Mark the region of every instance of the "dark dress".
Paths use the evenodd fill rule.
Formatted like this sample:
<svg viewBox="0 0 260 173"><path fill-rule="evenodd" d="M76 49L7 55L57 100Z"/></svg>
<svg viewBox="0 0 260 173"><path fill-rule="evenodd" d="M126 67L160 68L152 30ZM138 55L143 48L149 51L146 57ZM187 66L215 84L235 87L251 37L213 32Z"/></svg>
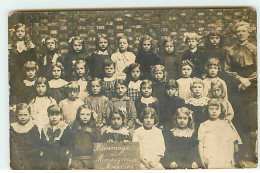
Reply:
<svg viewBox="0 0 260 173"><path fill-rule="evenodd" d="M153 88L153 96L159 99L160 101L161 99L159 98L164 97L166 96L166 93L165 82L163 82L153 81L152 90Z"/></svg>
<svg viewBox="0 0 260 173"><path fill-rule="evenodd" d="M35 79L34 81L22 80L17 87L18 88L20 88L22 92L18 93L17 92L16 103L25 103L29 104L29 103L36 95L36 93L34 85Z"/></svg>
<svg viewBox="0 0 260 173"><path fill-rule="evenodd" d="M90 74L92 77L96 77L101 79L104 78L104 61L107 59L111 59L111 55L109 54L105 55L96 53L93 53L89 59L88 62L90 73Z"/></svg>
<svg viewBox="0 0 260 173"><path fill-rule="evenodd" d="M106 130L103 132L102 137L102 141L105 142L111 141L112 142L117 142L132 141L132 137L130 133L125 127L121 127L119 130L115 130L110 127L112 126L108 126Z"/></svg>
<svg viewBox="0 0 260 173"><path fill-rule="evenodd" d="M135 105L137 113L137 117L139 120L142 111L147 107L150 107L154 109L159 117L160 117L160 111L158 99L156 97L154 101L148 104L146 104L141 101L142 97L139 97L139 98L135 100Z"/></svg>
<svg viewBox="0 0 260 173"><path fill-rule="evenodd" d="M167 78L170 79L178 79L180 77L179 68L179 67L181 63L181 59L180 57L175 55L174 53L168 54L164 53L166 54L161 55L162 60L162 64L164 65L167 72Z"/></svg>
<svg viewBox="0 0 260 173"><path fill-rule="evenodd" d="M10 165L12 169L39 169L40 148L40 135L37 126L35 125L30 126L31 129L27 132L20 132L14 127L15 125L16 127L17 123L12 123L10 129L10 158L11 160Z"/></svg>

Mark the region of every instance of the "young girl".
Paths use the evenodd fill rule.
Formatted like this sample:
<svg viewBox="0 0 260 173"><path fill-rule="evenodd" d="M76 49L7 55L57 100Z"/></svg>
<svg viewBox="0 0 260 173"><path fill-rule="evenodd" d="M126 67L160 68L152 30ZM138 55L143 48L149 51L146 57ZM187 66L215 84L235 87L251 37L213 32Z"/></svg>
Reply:
<svg viewBox="0 0 260 173"><path fill-rule="evenodd" d="M160 115L161 115L160 119L160 123L163 127L167 122L169 122L172 117L172 115L174 115L176 111L179 107L183 107L185 104L185 100L175 95L178 93L179 86L178 83L173 79L171 79L166 81L165 86L166 92L166 96L159 99Z"/></svg>
<svg viewBox="0 0 260 173"><path fill-rule="evenodd" d="M206 108L209 119L200 125L198 133L199 147L199 152L202 163L205 168L234 168L234 160L233 156L237 149L238 144L241 144L241 140L236 130L226 121L222 119L226 116L222 105L217 99L213 99L209 101L209 102Z"/></svg>
<svg viewBox="0 0 260 173"><path fill-rule="evenodd" d="M10 138L11 146L15 146L17 148L17 152L18 156L17 155L15 159L14 150L15 148L10 147L10 165L12 169L39 169L38 164L39 164L40 152L40 135L37 127L33 122L31 116L31 110L29 106L25 103L21 103L16 105L16 112L17 122L13 123L11 123L10 130Z"/></svg>
<svg viewBox="0 0 260 173"><path fill-rule="evenodd" d="M97 51L92 54L89 60L89 67L92 78L93 77L101 78L101 80L104 76L103 71L103 64L106 58L107 59L111 59L111 56L108 51L109 40L108 39L108 35L104 34L100 34L96 39L96 47Z"/></svg>
<svg viewBox="0 0 260 173"><path fill-rule="evenodd" d="M106 117L104 117L106 109L108 105L109 99L105 96L103 94L102 85L103 87L102 80L98 78L95 78L91 80L88 87L88 91L90 94L89 96L85 98L85 104L89 106L88 107L96 112L98 116L96 122L96 126L101 128L105 123L106 121Z"/></svg>
<svg viewBox="0 0 260 173"><path fill-rule="evenodd" d="M156 169L154 170L164 169L160 162L161 158L164 156L165 148L164 138L163 137L162 132L159 128L155 127L155 124L158 124L158 117L154 109L149 107L146 107L142 112L140 116L140 122L144 125L135 130L134 133L132 142L139 142L140 148L140 169Z"/></svg>
<svg viewBox="0 0 260 173"><path fill-rule="evenodd" d="M204 84L204 96L208 96L209 91L211 88L211 82L217 80L221 82L224 88L224 93L225 91L226 95L225 97L227 98L227 87L225 81L221 79L218 77L219 73L221 70L220 62L218 58L209 58L205 66L205 70L207 74L207 77L203 80Z"/></svg>
<svg viewBox="0 0 260 173"><path fill-rule="evenodd" d="M194 117L195 129L197 130L200 124L206 120L207 120L207 116L205 115L203 110L204 108L207 104L209 100L209 98L203 96L204 90L204 84L202 80L200 79L194 79L190 87L190 89L194 97L187 100L186 99L186 103L188 106L193 112Z"/></svg>
<svg viewBox="0 0 260 173"><path fill-rule="evenodd" d="M76 118L76 113L79 107L85 103L78 98L79 90L80 92L80 87L77 82L73 81L71 82L69 82L65 87L67 95L67 98L63 100L60 101L59 106L62 108L65 122L70 125L72 126Z"/></svg>
<svg viewBox="0 0 260 173"><path fill-rule="evenodd" d="M124 115L125 116L124 120L124 124L128 129L132 129L134 126L136 118L136 109L133 101L128 97L127 96L127 89L125 81L123 80L118 79L115 84L115 91L116 97L112 98L109 102L106 111L107 122L109 122L109 117L111 114L111 112L117 112L121 111Z"/></svg>
<svg viewBox="0 0 260 173"><path fill-rule="evenodd" d="M153 66L161 63L159 58L155 53L155 45L154 41L152 37L148 35L144 35L140 40L138 48L138 53L136 57L136 63L140 64L140 68L142 69L144 79L150 79L151 77L150 72L151 66Z"/></svg>
<svg viewBox="0 0 260 173"><path fill-rule="evenodd" d="M46 78L42 77L40 77L35 81L34 88L36 91L36 97L31 100L29 106L30 104L32 116L34 123L38 126L39 130L40 132L42 128L42 127L49 122L47 111L47 108L51 105L56 104L56 102L53 98L49 96L49 88L50 90L49 84Z"/></svg>
<svg viewBox="0 0 260 173"><path fill-rule="evenodd" d="M55 99L57 103L58 103L66 97L65 90L65 85L66 85L69 83L63 79L65 75L64 74L64 69L63 65L59 62L57 62L52 64L50 70L52 77L52 78L49 82L50 89L49 94L51 97Z"/></svg>
<svg viewBox="0 0 260 173"><path fill-rule="evenodd" d="M49 123L46 124L42 130L41 134L41 138L42 144L41 143L42 151L42 158L43 162L42 163L43 169L57 170L61 170L68 169L69 147L69 143L71 138L69 125L62 121L62 109L57 104L49 106L47 110L49 119Z"/></svg>
<svg viewBox="0 0 260 173"><path fill-rule="evenodd" d="M99 130L96 126L96 122L95 119L97 118L94 113L93 110L89 109L88 105L81 105L77 111L77 114L76 119L72 127L72 131L71 146L71 154L72 158L70 168L73 169L79 170L80 169L93 169L93 157L92 159L93 154L94 142L100 142L101 140L101 135Z"/></svg>
<svg viewBox="0 0 260 173"><path fill-rule="evenodd" d="M195 131L193 119L192 111L185 107L180 107L173 115L171 120L167 124L163 131L165 142L166 149L165 153L165 157L163 158L162 162L165 168L171 169L178 168L198 168L199 163L200 161L198 151L197 132Z"/></svg>
<svg viewBox="0 0 260 173"><path fill-rule="evenodd" d="M66 77L65 79L68 81L74 80L73 79L73 72L75 71L74 66L76 62L76 60L81 59L87 60L87 53L85 49L85 42L82 37L77 36L75 37L71 37L69 41L70 47L70 49L67 56L65 57L64 64L65 71Z"/></svg>
<svg viewBox="0 0 260 173"><path fill-rule="evenodd" d="M35 96L33 91L32 93L32 89L33 90L37 75L38 67L35 61L28 61L24 64L23 71L25 74L25 79L22 81L21 81L20 85L16 86L17 96L16 102L19 103L29 103L34 96Z"/></svg>
<svg viewBox="0 0 260 173"><path fill-rule="evenodd" d="M123 71L126 73L126 82L128 85L128 90L127 94L130 99L134 101L138 98L140 97L140 86L142 82L143 81L139 79L143 76L142 75L140 67L140 64L135 63L131 64Z"/></svg>
<svg viewBox="0 0 260 173"><path fill-rule="evenodd" d="M115 95L114 90L115 92L114 87L116 80L115 75L114 77L115 71L115 62L109 59L106 59L104 62L104 72L105 76L103 80L103 87L104 95L110 99L112 99Z"/></svg>
<svg viewBox="0 0 260 173"><path fill-rule="evenodd" d="M170 79L175 79L179 78L179 66L181 62L181 61L180 57L176 55L175 50L174 41L172 39L168 38L169 39L165 39L162 43L162 47L163 51L162 58L163 63L167 72L167 77Z"/></svg>
<svg viewBox="0 0 260 173"><path fill-rule="evenodd" d="M153 91L153 96L154 96L159 99L160 97L164 97L166 92L165 91L165 84L167 77L167 72L165 71L165 67L162 65L156 65L151 67L151 72L153 80L153 87L152 85Z"/></svg>
<svg viewBox="0 0 260 173"><path fill-rule="evenodd" d="M145 79L141 84L141 97L140 97L135 101L135 105L137 112L137 118L136 122L140 125L142 125L142 123L140 121L140 117L141 113L144 109L146 107L150 107L154 109L157 113L157 114L160 118L159 113L159 103L157 98L152 96L153 90L152 85L152 81Z"/></svg>
<svg viewBox="0 0 260 173"><path fill-rule="evenodd" d="M78 96L81 101L85 101L83 100L89 95L87 91L88 80L89 76L88 78L89 71L86 64L86 61L82 59L77 59L74 65L75 74L74 72L74 79L76 80L80 87L80 90Z"/></svg>
<svg viewBox="0 0 260 173"><path fill-rule="evenodd" d="M14 31L11 36L10 40L11 40L9 47L10 52L9 57L9 65L10 85L10 96L15 96L19 94L20 92L16 90L16 86L18 86L20 81L23 80L23 73L21 73L24 65L27 61L37 61L37 55L35 50L35 46L32 42L28 33L28 28L23 24L19 23L14 26Z"/></svg>
<svg viewBox="0 0 260 173"><path fill-rule="evenodd" d="M190 88L190 86L194 79L190 77L193 71L194 67L193 63L189 60L185 60L181 62L180 69L182 77L181 78L177 80L179 87L178 96L183 99L186 100L192 98L192 94Z"/></svg>
<svg viewBox="0 0 260 173"><path fill-rule="evenodd" d="M125 126L125 123L127 118L124 111L118 109L116 112L114 109L114 112L110 112L108 120L108 127L106 127L102 133L102 141L105 142L111 143L118 142L130 142L132 139L132 137L129 131Z"/></svg>
<svg viewBox="0 0 260 173"><path fill-rule="evenodd" d="M58 41L56 38L49 36L45 38L43 38L42 43L43 41L45 51L43 55L40 56L38 60L39 72L39 76L41 76L46 77L49 81L52 77L52 75L48 73L45 73L50 71L52 64L57 63L55 62L60 62L62 61L61 57L58 53Z"/></svg>
<svg viewBox="0 0 260 173"><path fill-rule="evenodd" d="M203 52L198 48L199 38L198 34L194 33L185 33L184 38L184 42L188 45L189 49L185 52L184 53L182 57L182 60L189 60L194 64L194 68L193 73L194 77L196 77L201 78L204 73L204 68L203 68L206 62L206 54Z"/></svg>
<svg viewBox="0 0 260 173"><path fill-rule="evenodd" d="M124 79L126 78L126 74L122 71L131 64L136 62L135 61L136 57L135 56L132 52L128 52L129 45L129 41L127 37L123 36L118 38L118 42L119 52L117 52L111 55L111 60L112 60L116 63L115 76L118 79Z"/></svg>

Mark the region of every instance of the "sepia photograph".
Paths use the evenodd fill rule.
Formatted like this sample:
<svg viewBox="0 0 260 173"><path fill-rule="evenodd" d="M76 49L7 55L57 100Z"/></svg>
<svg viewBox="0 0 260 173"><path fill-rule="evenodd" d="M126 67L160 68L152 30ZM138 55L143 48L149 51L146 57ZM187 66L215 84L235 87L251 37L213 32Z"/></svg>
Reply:
<svg viewBox="0 0 260 173"><path fill-rule="evenodd" d="M8 16L8 61L10 170L154 170L177 169L234 169L257 168L258 164L257 44L257 11L251 7L234 7L154 8L81 9L23 10L10 12Z"/></svg>

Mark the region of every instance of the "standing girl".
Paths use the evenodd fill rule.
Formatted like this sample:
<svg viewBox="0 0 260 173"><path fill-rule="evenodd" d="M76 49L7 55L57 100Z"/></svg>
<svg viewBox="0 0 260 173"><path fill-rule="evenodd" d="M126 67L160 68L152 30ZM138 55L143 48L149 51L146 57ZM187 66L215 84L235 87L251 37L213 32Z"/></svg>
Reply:
<svg viewBox="0 0 260 173"><path fill-rule="evenodd" d="M182 77L181 78L177 80L179 86L179 90L178 95L179 97L185 100L192 98L192 94L190 89L191 83L192 83L194 79L192 78L191 77L194 67L193 63L192 62L188 60L183 60L180 66L180 69Z"/></svg>
<svg viewBox="0 0 260 173"><path fill-rule="evenodd" d="M89 109L88 105L83 105L78 108L76 119L72 127L71 149L71 154L72 158L70 168L78 170L79 169L92 169L94 168L93 157L92 159L93 154L94 142L100 142L101 140L101 135L99 130L96 126L96 121L94 120L98 117L93 116L95 115L93 111L94 110Z"/></svg>
<svg viewBox="0 0 260 173"><path fill-rule="evenodd" d="M73 72L75 71L74 66L76 62L76 60L80 59L84 59L86 61L88 55L85 49L85 43L84 39L78 36L74 37L71 37L69 41L70 49L67 56L65 57L64 64L65 71L66 77L65 79L68 81L74 80L73 79Z"/></svg>
<svg viewBox="0 0 260 173"><path fill-rule="evenodd" d="M53 76L49 73L45 73L50 71L52 64L57 63L55 62L60 62L62 61L61 57L58 53L58 41L56 38L48 36L41 41L43 42L45 51L43 55L42 54L38 60L39 72L39 76L46 77L49 81L52 77Z"/></svg>
<svg viewBox="0 0 260 173"><path fill-rule="evenodd" d="M140 67L140 64L134 63L132 64L130 64L124 71L126 74L126 82L128 85L128 90L127 94L130 99L134 101L140 97L140 86L142 82L140 79L142 75Z"/></svg>
<svg viewBox="0 0 260 173"><path fill-rule="evenodd" d="M213 99L209 101L209 102L206 108L209 119L200 125L198 133L199 147L199 152L202 163L205 168L234 168L234 152L236 152L238 145L242 143L240 138L238 134L227 121L223 120L224 116L225 116L222 104L217 100Z"/></svg>
<svg viewBox="0 0 260 173"><path fill-rule="evenodd" d="M64 69L63 65L59 62L55 62L57 63L53 63L50 68L50 72L52 76L52 78L49 82L50 88L49 95L56 100L57 104L58 103L66 97L65 90L65 85L66 85L69 83L63 79L65 75L64 74Z"/></svg>
<svg viewBox="0 0 260 173"><path fill-rule="evenodd" d="M96 39L96 52L94 52L91 56L89 60L89 66L90 72L91 77L96 77L102 79L104 76L103 70L103 66L105 59L111 59L111 55L109 54L108 49L109 44L108 35L104 34L100 34Z"/></svg>
<svg viewBox="0 0 260 173"><path fill-rule="evenodd" d="M140 40L138 48L138 53L136 57L136 63L140 64L140 68L142 69L144 79L150 79L151 77L150 72L151 66L153 66L157 64L161 64L160 59L155 53L155 45L154 41L152 37L148 35L144 35Z"/></svg>
<svg viewBox="0 0 260 173"><path fill-rule="evenodd" d="M124 69L130 65L130 64L135 63L135 56L132 52L128 52L129 45L129 41L127 37L123 36L124 37L119 37L118 42L119 52L117 52L111 55L111 60L112 60L116 63L115 76L118 79L124 79L126 78L126 74L123 71Z"/></svg>
<svg viewBox="0 0 260 173"><path fill-rule="evenodd" d="M163 41L162 46L163 51L162 58L163 63L167 72L167 77L170 79L175 79L179 78L179 66L181 62L181 61L180 57L177 56L175 52L175 48L173 39L168 38Z"/></svg>
<svg viewBox="0 0 260 173"><path fill-rule="evenodd" d="M153 80L153 96L154 96L159 99L162 97L164 97L166 92L165 88L165 84L167 77L167 72L165 71L165 67L162 65L156 65L151 67L151 72Z"/></svg>
<svg viewBox="0 0 260 173"><path fill-rule="evenodd" d="M133 139L132 142L139 142L140 148L140 169L156 169L154 170L164 169L160 162L161 159L164 155L165 149L165 145L164 140L161 129L155 127L155 124L158 124L158 117L154 109L149 107L146 107L142 112L140 116L140 122L144 124L143 125L134 131Z"/></svg>
<svg viewBox="0 0 260 173"><path fill-rule="evenodd" d="M88 86L88 91L90 94L89 96L85 98L85 103L90 109L95 111L96 112L98 116L96 120L96 126L101 128L106 122L106 117L104 117L106 109L108 105L109 101L109 100L105 95L104 97L102 87L103 85L102 80L98 78L95 78L91 80Z"/></svg>
<svg viewBox="0 0 260 173"><path fill-rule="evenodd" d="M42 127L49 122L47 111L47 108L51 105L56 104L56 102L53 98L49 96L49 88L50 90L49 84L46 78L42 77L39 77L35 82L34 86L36 91L36 97L31 100L29 106L30 104L32 115L32 116L34 123L38 126L39 130L40 132L42 128Z"/></svg>
<svg viewBox="0 0 260 173"><path fill-rule="evenodd" d="M31 169L39 169L38 164L40 156L40 135L37 127L33 122L31 116L31 109L28 105L24 103L19 103L21 104L16 105L16 112L17 122L11 124L10 129L10 141L11 145L9 146L14 146L17 148L17 152L18 156L15 157L14 148L10 147L10 165L12 169L26 169L24 170Z"/></svg>
<svg viewBox="0 0 260 173"><path fill-rule="evenodd" d="M164 167L169 169L180 168L184 169L187 168L198 168L199 160L197 136L197 132L195 131L193 119L192 111L185 107L180 107L168 122L164 129L163 133L165 141L166 150L165 152L165 156L162 161Z"/></svg>

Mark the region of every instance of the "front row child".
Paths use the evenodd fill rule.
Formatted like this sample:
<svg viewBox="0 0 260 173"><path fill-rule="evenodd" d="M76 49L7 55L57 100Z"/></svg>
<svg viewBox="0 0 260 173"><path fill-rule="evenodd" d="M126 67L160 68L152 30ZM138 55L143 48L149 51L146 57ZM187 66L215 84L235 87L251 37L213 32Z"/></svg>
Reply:
<svg viewBox="0 0 260 173"><path fill-rule="evenodd" d="M16 112L17 122L12 123L10 127L10 167L15 170L24 170L39 169L39 165L40 151L40 135L37 126L33 123L31 115L31 108L25 103L21 103L17 105L16 106Z"/></svg>
<svg viewBox="0 0 260 173"><path fill-rule="evenodd" d="M224 120L226 115L221 102L216 99L211 99L208 104L206 108L207 113L210 119L201 124L198 131L199 148L199 152L202 163L205 168L234 168L234 152L237 152L238 148L238 144L243 144L237 132L230 123Z"/></svg>
<svg viewBox="0 0 260 173"><path fill-rule="evenodd" d="M84 169L93 169L93 159L91 158L93 155L94 142L100 142L101 140L101 136L100 131L96 126L96 118L94 111L89 108L88 105L83 105L78 108L76 119L72 127L71 146L71 154L72 158L70 166L70 169L77 169L75 170Z"/></svg>
<svg viewBox="0 0 260 173"><path fill-rule="evenodd" d="M63 115L62 112L62 108L57 105L50 105L47 110L49 119L49 123L44 126L41 133L41 141L42 154L41 152L42 157L43 169L57 170L61 170L68 169L69 149L69 144L71 135L70 134L70 126L63 121L62 120Z"/></svg>
<svg viewBox="0 0 260 173"><path fill-rule="evenodd" d="M146 107L142 112L140 118L141 123L144 125L140 127L134 131L133 140L132 142L139 142L140 148L140 169L152 169L159 170L164 169L164 168L160 162L161 158L164 156L165 148L164 140L161 129L160 129L154 126L159 123L158 122L159 118L157 115L154 109L149 107Z"/></svg>
<svg viewBox="0 0 260 173"><path fill-rule="evenodd" d="M165 142L166 149L165 156L162 160L162 163L166 169L183 168L181 169L194 168L198 168L199 163L198 146L197 137L197 133L194 127L192 111L185 107L180 107L173 115L172 119L167 123L163 131Z"/></svg>

